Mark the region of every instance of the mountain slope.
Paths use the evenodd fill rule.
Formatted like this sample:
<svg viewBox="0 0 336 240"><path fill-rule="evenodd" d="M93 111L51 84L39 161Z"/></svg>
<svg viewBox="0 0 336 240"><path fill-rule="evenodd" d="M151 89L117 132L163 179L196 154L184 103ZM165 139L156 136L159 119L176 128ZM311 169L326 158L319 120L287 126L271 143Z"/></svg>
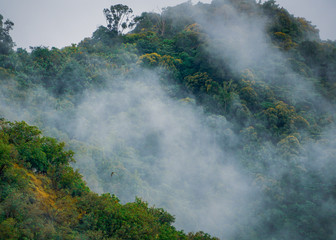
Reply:
<svg viewBox="0 0 336 240"><path fill-rule="evenodd" d="M144 13L137 19L137 27L127 34L119 34L108 27L101 26L88 38L75 45L61 48L34 47L30 53L23 49L13 50L9 36L10 23L3 33L7 40L0 62L1 90L1 116L11 120L24 120L41 128L45 134L66 142L75 152L76 166L92 190L100 194L111 192L123 202L131 202L137 195L177 216L175 226L190 231L203 230L224 239L333 239L335 235L336 184L335 151L335 91L336 45L334 41L321 41L316 28L307 19L295 17L271 0L261 4L251 0L216 0L209 4L193 4L189 2L165 9L160 13ZM31 150L32 144L20 149L36 171L45 172L49 165L41 151ZM40 188L43 179L28 177L36 187L30 189L48 206L55 203L55 192ZM81 180L73 183L69 169L69 179L59 183L74 197L82 193ZM104 235L108 230L100 229Z"/></svg>

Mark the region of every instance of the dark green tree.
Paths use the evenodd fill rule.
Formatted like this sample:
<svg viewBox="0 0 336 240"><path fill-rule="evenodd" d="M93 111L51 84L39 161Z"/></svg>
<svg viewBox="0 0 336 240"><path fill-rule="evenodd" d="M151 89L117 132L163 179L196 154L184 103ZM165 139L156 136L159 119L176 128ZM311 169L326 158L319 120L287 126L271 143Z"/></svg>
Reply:
<svg viewBox="0 0 336 240"><path fill-rule="evenodd" d="M5 55L9 53L12 49L14 45L14 43L12 40L11 36L9 35L9 31L13 29L14 23L7 19L4 23L3 21L3 17L0 13L0 54Z"/></svg>

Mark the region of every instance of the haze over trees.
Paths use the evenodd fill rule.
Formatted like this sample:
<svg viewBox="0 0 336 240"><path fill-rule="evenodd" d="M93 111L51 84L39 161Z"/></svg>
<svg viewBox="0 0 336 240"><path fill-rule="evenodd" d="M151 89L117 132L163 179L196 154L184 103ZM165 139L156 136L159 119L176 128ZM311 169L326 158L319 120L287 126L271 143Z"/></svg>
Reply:
<svg viewBox="0 0 336 240"><path fill-rule="evenodd" d="M14 24L0 15L0 116L4 118L0 122L0 239L215 239L208 234L224 239L334 239L336 235L336 170L335 159L336 41L320 41L318 29L304 18L292 15L273 0L258 4L253 0L213 0L211 4L185 2L176 6L163 9L161 13L144 13L136 17L128 6L117 4L104 9L102 15L107 21L106 26L101 26L89 37L76 44L61 49L36 46L29 51L19 48L15 50L10 34Z"/></svg>

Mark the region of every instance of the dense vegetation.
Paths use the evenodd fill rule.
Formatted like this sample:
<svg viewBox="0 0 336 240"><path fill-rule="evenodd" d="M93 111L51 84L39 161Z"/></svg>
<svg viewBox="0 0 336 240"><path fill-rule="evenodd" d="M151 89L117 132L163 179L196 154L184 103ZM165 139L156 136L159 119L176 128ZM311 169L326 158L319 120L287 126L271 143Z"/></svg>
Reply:
<svg viewBox="0 0 336 240"><path fill-rule="evenodd" d="M7 239L215 239L201 232L187 235L171 226L174 217L162 209L151 207L140 199L136 199L136 202L122 205L117 197L108 193L99 196L89 190L78 171L74 171L69 163L74 161L73 152L64 150L64 143L58 143L55 139L41 136L41 132L36 127L32 127L23 122L12 123L1 120L0 141L0 152L1 156L0 169L1 184L0 189L1 196L0 213L0 239Z"/></svg>
<svg viewBox="0 0 336 240"><path fill-rule="evenodd" d="M134 203L120 204L118 198L109 194L98 195L90 192L81 179L80 172L90 187L100 193L111 192L124 201L131 201L135 194L170 209L185 198L183 186L201 185L210 176L197 172L198 179L185 168L179 184L171 185L160 181L165 174L165 147L164 143L166 133L159 124L148 128L149 117L144 116L143 107L138 101L150 95L160 107L162 102L175 109L175 104L194 108L202 112L198 120L211 132L210 137L203 137L209 146L218 146L226 155L216 160L216 166L225 166L228 162L225 156L230 155L233 163L250 182L249 187L259 196L244 200L249 211L236 212L237 220L229 235L220 221L209 225L219 225L214 231L222 239L335 239L336 205L335 126L336 74L336 41L320 41L318 29L305 19L293 16L285 9L279 7L274 0L258 3L253 0L213 0L211 4L193 4L189 2L165 9L160 13L145 13L133 19L128 6L116 5L104 10L108 25L99 27L91 37L71 46L61 48L33 47L30 52L24 49L13 50L14 44L9 34L14 24L0 16L0 42L1 116L15 121L23 119L41 128L44 133L67 143L74 152L77 163L72 164L79 171L74 171L69 165L73 160L73 152L63 150L64 145L51 138L41 137L38 130L23 123L1 122L1 203L0 221L2 238L39 238L120 239L206 239L211 237L203 232L187 235L171 226L175 218L162 209L150 208L138 198ZM215 177L207 191L200 194L194 189L194 196L182 213L191 219L194 209L187 211L188 207L205 205L229 189ZM132 133L126 136L113 126L124 127L119 123L126 119L132 119ZM139 98L123 98L125 90L143 89L144 84L146 91L139 93ZM157 78L161 93L153 82L145 82L145 78ZM198 149L197 138L187 138ZM122 14L129 15L128 22L122 22ZM200 216L195 218L213 219L211 213L207 216ZM171 102L161 95L166 95L175 102ZM182 117L177 121L190 121Z"/></svg>

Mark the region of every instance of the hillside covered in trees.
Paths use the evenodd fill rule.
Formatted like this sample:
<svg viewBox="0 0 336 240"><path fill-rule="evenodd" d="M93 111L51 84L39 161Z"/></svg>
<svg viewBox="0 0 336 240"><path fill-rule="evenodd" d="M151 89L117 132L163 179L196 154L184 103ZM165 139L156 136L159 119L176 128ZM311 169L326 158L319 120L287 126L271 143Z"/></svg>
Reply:
<svg viewBox="0 0 336 240"><path fill-rule="evenodd" d="M73 152L64 150L64 143L58 143L55 139L47 137L41 137L41 132L35 127L28 126L25 122L12 123L1 120L0 149L1 159L0 166L1 186L1 214L0 235L1 239L215 239L201 232L187 235L171 226L174 217L162 209L154 208L149 208L147 203L138 198L135 202L122 205L117 197L108 193L99 196L88 189L78 172L73 170L69 164L74 161Z"/></svg>
<svg viewBox="0 0 336 240"><path fill-rule="evenodd" d="M336 142L335 138L336 62L336 41L321 41L318 29L304 18L294 16L271 0L262 3L251 0L213 0L211 4L189 2L163 9L161 13L146 12L134 17L131 8L120 4L108 7L101 12L107 23L79 43L59 49L37 46L30 49L15 49L10 33L15 24L0 15L0 151L0 239L214 239L209 234L224 239L299 239L336 239Z"/></svg>

